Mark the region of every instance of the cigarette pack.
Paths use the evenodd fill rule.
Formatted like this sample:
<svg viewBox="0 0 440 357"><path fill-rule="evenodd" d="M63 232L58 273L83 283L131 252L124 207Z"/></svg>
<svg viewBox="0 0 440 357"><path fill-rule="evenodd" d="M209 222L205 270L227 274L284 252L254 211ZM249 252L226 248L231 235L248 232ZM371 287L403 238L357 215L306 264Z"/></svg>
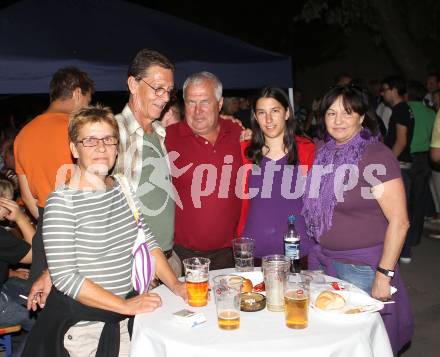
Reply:
<svg viewBox="0 0 440 357"><path fill-rule="evenodd" d="M184 309L173 313L173 318L178 324L191 328L197 326L206 322L206 318L204 314L200 312L196 312L186 309Z"/></svg>

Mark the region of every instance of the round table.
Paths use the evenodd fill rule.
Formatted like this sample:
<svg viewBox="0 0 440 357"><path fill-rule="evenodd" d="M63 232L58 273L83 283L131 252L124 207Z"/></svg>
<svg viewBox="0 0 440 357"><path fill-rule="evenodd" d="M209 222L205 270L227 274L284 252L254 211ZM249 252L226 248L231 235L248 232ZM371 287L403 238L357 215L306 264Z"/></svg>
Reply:
<svg viewBox="0 0 440 357"><path fill-rule="evenodd" d="M226 331L218 328L215 303L212 295L207 306L197 308L189 306L179 297L175 296L167 287L162 285L153 290L162 297L162 306L153 312L137 315L135 319L130 353L131 357L151 356L158 357L192 356L190 357L261 356L266 357L276 355L277 357L297 355L303 357L323 357L327 356L350 357L389 357L393 356L387 333L379 313L364 314L349 321L334 321L310 308L309 315L309 326L301 331L287 328L284 321L284 312L271 312L266 309L256 312L241 312L239 330ZM184 308L205 314L207 322L193 328L178 325L173 319L172 314ZM234 269L210 271L210 278L220 274L235 273Z"/></svg>

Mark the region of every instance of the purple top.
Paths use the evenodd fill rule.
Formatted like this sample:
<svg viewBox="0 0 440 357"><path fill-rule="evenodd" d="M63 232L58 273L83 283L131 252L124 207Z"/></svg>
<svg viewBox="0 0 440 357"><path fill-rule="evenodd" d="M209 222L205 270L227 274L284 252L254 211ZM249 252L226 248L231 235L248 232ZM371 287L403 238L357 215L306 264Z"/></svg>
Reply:
<svg viewBox="0 0 440 357"><path fill-rule="evenodd" d="M284 254L284 248L283 237L288 227L287 222L288 216L292 214L296 216L295 227L301 237L300 256L306 255L305 249L302 249L303 243L307 239L305 221L301 215L302 205L302 197L296 198L288 198L288 191L292 195L295 191L298 169L296 166L292 169L293 165L287 165L287 156L284 157L276 161L263 157L260 166L261 170L261 174L254 168L252 172L249 176L249 186L250 192L254 191L258 188L258 194L251 199L250 203L245 227L242 236L254 238L255 242L255 247L254 256L260 258L266 255L275 254ZM284 178L285 184L287 189L282 190L283 176L283 172L286 177ZM271 178L271 171L273 172L273 181ZM288 183L287 177L291 178ZM275 170L270 170L271 166Z"/></svg>
<svg viewBox="0 0 440 357"><path fill-rule="evenodd" d="M363 198L362 193L368 193L370 188L379 183L378 180L384 182L401 177L399 164L391 150L381 143L373 143L368 146L358 164L359 170L359 179L357 185L351 190L345 193L344 198L344 202L338 202L334 209L333 219L331 228L320 236L320 244L325 248L335 250L347 250L363 248L377 245L383 243L388 223L376 199L372 198L368 199ZM371 164L376 164L383 165L384 172L373 171L373 179L376 183L372 185L372 177L368 178L367 170L364 169ZM364 188L362 192L360 188Z"/></svg>

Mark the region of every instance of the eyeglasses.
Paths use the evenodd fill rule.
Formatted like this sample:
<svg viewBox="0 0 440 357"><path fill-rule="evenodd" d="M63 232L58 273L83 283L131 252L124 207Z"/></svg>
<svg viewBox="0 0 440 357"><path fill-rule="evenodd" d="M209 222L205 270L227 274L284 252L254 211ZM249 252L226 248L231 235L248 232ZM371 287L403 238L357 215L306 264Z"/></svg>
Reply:
<svg viewBox="0 0 440 357"><path fill-rule="evenodd" d="M88 137L81 140L78 140L77 143L81 143L84 147L93 147L97 146L99 141L102 141L105 146L111 146L116 145L118 144L118 140L116 137L112 136L109 136L102 138Z"/></svg>
<svg viewBox="0 0 440 357"><path fill-rule="evenodd" d="M169 90L164 89L166 88L160 87L156 88L152 86L142 78L138 78L150 87L154 92L156 96L161 97L166 93L168 94L170 99L175 98L176 92L176 91L174 88Z"/></svg>

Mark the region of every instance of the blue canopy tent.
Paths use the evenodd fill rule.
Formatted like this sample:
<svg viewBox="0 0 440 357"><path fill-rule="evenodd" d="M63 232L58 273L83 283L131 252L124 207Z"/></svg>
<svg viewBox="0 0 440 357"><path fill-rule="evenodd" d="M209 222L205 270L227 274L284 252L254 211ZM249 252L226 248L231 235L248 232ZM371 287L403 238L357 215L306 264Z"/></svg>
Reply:
<svg viewBox="0 0 440 357"><path fill-rule="evenodd" d="M192 73L205 70L215 73L221 79L226 89L255 89L267 84L275 84L285 88L292 87L291 57L265 50L175 17L141 6L120 0L23 0L0 10L0 94L37 93L47 93L50 79L58 68L73 65L87 72L95 82L97 91L126 91L126 75L128 64L139 49L146 47L156 49L171 59L176 65L176 86L181 87L185 78Z"/></svg>

